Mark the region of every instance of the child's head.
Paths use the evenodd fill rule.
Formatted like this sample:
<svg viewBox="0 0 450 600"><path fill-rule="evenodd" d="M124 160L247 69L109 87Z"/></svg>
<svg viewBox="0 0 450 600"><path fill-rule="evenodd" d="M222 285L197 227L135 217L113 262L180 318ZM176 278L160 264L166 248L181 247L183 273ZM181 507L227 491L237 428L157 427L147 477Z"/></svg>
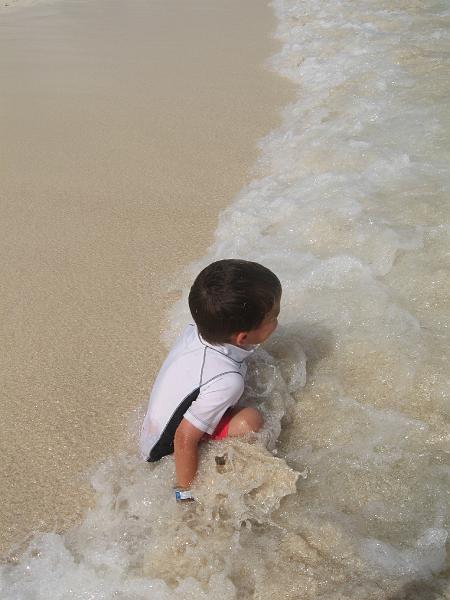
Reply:
<svg viewBox="0 0 450 600"><path fill-rule="evenodd" d="M279 280L273 272L258 263L234 259L216 261L203 269L194 281L189 296L189 306L193 317L203 338L211 344L231 343L242 345L260 343L270 335L276 327L282 288Z"/></svg>

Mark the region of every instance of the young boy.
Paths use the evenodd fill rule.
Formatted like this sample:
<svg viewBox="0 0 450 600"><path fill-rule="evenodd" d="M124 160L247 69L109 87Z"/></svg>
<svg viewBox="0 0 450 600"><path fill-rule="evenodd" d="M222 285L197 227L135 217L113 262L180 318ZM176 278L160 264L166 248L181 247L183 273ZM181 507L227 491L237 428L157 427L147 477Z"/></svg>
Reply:
<svg viewBox="0 0 450 600"><path fill-rule="evenodd" d="M141 453L147 461L152 462L174 452L178 487L176 494L176 500L189 500L193 498L189 488L197 472L198 460L198 445L202 439L222 439L228 436L239 436L260 430L263 424L262 414L254 408L234 408L243 392L246 367L245 361L258 345L265 341L276 329L282 289L279 279L267 268L257 263L242 260L228 259L212 263L197 275L189 295L189 307L195 323L187 326L165 360L154 384L141 433Z"/></svg>

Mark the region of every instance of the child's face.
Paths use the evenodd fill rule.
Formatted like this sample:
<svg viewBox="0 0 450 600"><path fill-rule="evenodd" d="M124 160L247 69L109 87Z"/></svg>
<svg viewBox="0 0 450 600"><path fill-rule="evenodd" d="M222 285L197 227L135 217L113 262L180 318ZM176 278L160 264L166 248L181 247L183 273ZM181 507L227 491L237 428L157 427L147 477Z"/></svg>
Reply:
<svg viewBox="0 0 450 600"><path fill-rule="evenodd" d="M266 316L258 328L242 333L237 334L236 339L236 343L240 346L255 345L260 344L267 340L277 327L278 323L278 317L280 310L280 298L275 304L272 310Z"/></svg>

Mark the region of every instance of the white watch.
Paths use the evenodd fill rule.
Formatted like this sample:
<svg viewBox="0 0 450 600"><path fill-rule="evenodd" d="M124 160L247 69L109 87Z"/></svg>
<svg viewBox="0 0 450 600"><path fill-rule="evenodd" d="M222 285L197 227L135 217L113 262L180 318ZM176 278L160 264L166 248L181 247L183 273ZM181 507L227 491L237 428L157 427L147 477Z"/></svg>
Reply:
<svg viewBox="0 0 450 600"><path fill-rule="evenodd" d="M175 495L176 501L179 501L194 500L194 498L191 491L189 490L175 490Z"/></svg>

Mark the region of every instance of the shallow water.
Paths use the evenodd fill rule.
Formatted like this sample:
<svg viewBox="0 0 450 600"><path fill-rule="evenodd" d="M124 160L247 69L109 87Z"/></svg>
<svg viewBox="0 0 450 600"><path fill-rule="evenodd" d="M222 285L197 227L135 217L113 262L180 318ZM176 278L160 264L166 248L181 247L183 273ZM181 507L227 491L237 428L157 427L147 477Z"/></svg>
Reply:
<svg viewBox="0 0 450 600"><path fill-rule="evenodd" d="M98 493L97 505L80 526L62 536L51 534L35 538L25 555L1 571L2 598L115 598L134 600L142 598L309 599L401 600L450 598L448 550L449 464L449 297L450 211L447 199L449 184L449 8L444 2L274 1L283 49L272 61L272 67L298 84L298 100L285 109L283 126L261 142L263 177L252 182L221 217L215 243L203 261L187 270L184 298L171 310L172 338L186 320L186 286L201 266L216 258L237 256L257 260L274 269L284 284L281 327L251 363L246 398L264 410L267 425L259 444L221 442L203 446L197 505L180 508L168 500L173 479L172 457L152 467L126 455L100 467L92 481ZM225 468L217 472L213 456L227 453Z"/></svg>

